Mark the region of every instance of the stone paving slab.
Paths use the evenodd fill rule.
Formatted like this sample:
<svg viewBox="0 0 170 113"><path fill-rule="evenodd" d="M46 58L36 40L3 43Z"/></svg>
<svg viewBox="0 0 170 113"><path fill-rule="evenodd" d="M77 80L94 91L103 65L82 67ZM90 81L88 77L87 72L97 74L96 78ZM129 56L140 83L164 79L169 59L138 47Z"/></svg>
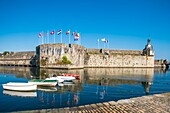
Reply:
<svg viewBox="0 0 170 113"><path fill-rule="evenodd" d="M112 101L101 103L92 104L88 105L73 107L62 108L56 109L47 109L39 110L21 111L18 112L22 113L170 113L170 93L164 93L162 94L158 94L146 96L141 97L133 98L122 100L120 100L116 102Z"/></svg>

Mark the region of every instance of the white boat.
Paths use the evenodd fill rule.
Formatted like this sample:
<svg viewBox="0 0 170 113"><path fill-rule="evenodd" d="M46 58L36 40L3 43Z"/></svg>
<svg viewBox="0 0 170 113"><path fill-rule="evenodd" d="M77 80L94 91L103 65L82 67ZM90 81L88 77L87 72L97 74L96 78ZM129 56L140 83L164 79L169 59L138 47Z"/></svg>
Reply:
<svg viewBox="0 0 170 113"><path fill-rule="evenodd" d="M57 84L57 80L42 80L38 79L34 79L30 81L27 83L33 84L39 86L56 86Z"/></svg>
<svg viewBox="0 0 170 113"><path fill-rule="evenodd" d="M35 85L28 83L20 83L10 82L6 84L1 84L3 85L3 89L7 90L20 91L35 91L37 89L37 85Z"/></svg>
<svg viewBox="0 0 170 113"><path fill-rule="evenodd" d="M27 92L13 91L7 90L3 90L3 94L10 95L10 96L14 96L27 97L37 97L37 93L35 91L33 92Z"/></svg>
<svg viewBox="0 0 170 113"><path fill-rule="evenodd" d="M58 83L64 82L64 80L58 77L52 77L44 79L47 80L57 80Z"/></svg>
<svg viewBox="0 0 170 113"><path fill-rule="evenodd" d="M71 81L75 80L75 77L69 76L57 76L55 77L51 77L46 79L49 80L60 80L58 79L63 80L63 82L67 81Z"/></svg>
<svg viewBox="0 0 170 113"><path fill-rule="evenodd" d="M63 73L64 74L60 74L60 76L70 76L74 77L79 80L80 80L80 75L75 74L71 74Z"/></svg>

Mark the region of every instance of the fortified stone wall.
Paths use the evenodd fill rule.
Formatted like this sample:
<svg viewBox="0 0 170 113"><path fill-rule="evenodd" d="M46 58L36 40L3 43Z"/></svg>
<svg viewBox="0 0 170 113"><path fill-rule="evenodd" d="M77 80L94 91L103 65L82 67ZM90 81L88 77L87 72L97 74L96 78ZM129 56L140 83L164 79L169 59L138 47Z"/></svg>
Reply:
<svg viewBox="0 0 170 113"><path fill-rule="evenodd" d="M94 67L154 67L154 53L153 55L149 54L152 52L153 54L153 48L151 48L150 41L148 41L148 43L143 51L141 50L116 50L102 49L98 49L90 48L92 49L87 49L82 46L75 44L69 44L71 45L63 44L44 44L37 47L36 51L39 62L36 64L39 65L40 67L55 68L67 68L67 69L71 68L75 68ZM66 56L67 58L71 63L71 64L64 63L63 60L63 56Z"/></svg>
<svg viewBox="0 0 170 113"><path fill-rule="evenodd" d="M115 54L116 52L113 54L86 54L85 57L85 61L84 66L87 67L154 67L154 56L149 56L138 54L132 54L130 55L126 54L126 50L124 54L122 51L120 55L120 52L119 54ZM112 52L114 52L113 50Z"/></svg>
<svg viewBox="0 0 170 113"><path fill-rule="evenodd" d="M60 44L43 44L36 47L36 55L35 52L19 52L9 55L0 57L0 65L9 65L34 66L48 68L60 68L71 69L75 68L94 67L154 67L154 51L149 39L147 44L143 50L120 50L100 49L92 49L94 48L89 49L77 44L68 44L70 45L58 43Z"/></svg>
<svg viewBox="0 0 170 113"><path fill-rule="evenodd" d="M71 45L63 44L43 44L45 45L41 45L36 48L37 57L39 58L39 63L37 65L41 66L39 67L56 68L83 68L84 66L84 47L76 44L69 44ZM65 57L72 63L70 64L66 62L63 62L63 56L67 56Z"/></svg>
<svg viewBox="0 0 170 113"><path fill-rule="evenodd" d="M131 55L142 55L143 53L143 51L141 50L110 50L110 54L118 54Z"/></svg>
<svg viewBox="0 0 170 113"><path fill-rule="evenodd" d="M86 49L87 54L88 53L95 54L99 53L103 53L107 52L109 54L121 54L132 55L136 54L134 55L142 55L143 53L143 51L141 50L117 50L103 49L97 49L93 48L90 48Z"/></svg>
<svg viewBox="0 0 170 113"><path fill-rule="evenodd" d="M36 61L35 56L35 52L33 51L29 51L31 52L17 52L13 54L9 55L3 56L0 57L0 65L16 66L35 66L35 59Z"/></svg>

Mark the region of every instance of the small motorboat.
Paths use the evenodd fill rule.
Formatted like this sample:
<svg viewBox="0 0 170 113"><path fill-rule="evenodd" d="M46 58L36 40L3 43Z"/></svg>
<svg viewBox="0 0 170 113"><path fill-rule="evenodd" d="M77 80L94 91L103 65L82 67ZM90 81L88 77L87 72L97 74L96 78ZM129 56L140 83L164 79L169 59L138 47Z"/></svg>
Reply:
<svg viewBox="0 0 170 113"><path fill-rule="evenodd" d="M57 84L57 80L51 80L53 79L45 80L38 79L35 79L31 80L27 83L33 84L39 86L56 86Z"/></svg>
<svg viewBox="0 0 170 113"><path fill-rule="evenodd" d="M54 77L46 78L46 80L61 80L63 81L58 83L69 82L73 82L75 79L75 77L67 76L58 76Z"/></svg>
<svg viewBox="0 0 170 113"><path fill-rule="evenodd" d="M20 83L10 82L6 84L2 84L3 88L3 89L7 90L20 91L36 91L37 87L38 86L33 84L27 83Z"/></svg>
<svg viewBox="0 0 170 113"><path fill-rule="evenodd" d="M69 76L74 77L79 80L80 80L80 75L75 74L71 74L63 73L64 74L60 74L60 76Z"/></svg>
<svg viewBox="0 0 170 113"><path fill-rule="evenodd" d="M58 83L61 83L65 81L59 77L51 77L49 78L44 79L47 80L57 80Z"/></svg>
<svg viewBox="0 0 170 113"><path fill-rule="evenodd" d="M7 90L3 90L3 94L13 96L26 97L37 97L37 93L35 91L33 92L25 92L21 91L23 92L19 91L13 91Z"/></svg>

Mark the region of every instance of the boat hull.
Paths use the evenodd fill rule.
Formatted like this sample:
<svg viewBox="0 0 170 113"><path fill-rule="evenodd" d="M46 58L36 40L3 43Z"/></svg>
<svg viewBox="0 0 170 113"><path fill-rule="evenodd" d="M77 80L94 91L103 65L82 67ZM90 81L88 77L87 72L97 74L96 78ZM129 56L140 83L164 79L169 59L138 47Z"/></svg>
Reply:
<svg viewBox="0 0 170 113"><path fill-rule="evenodd" d="M79 80L80 80L80 75L72 74L60 74L60 76L67 76L74 77Z"/></svg>
<svg viewBox="0 0 170 113"><path fill-rule="evenodd" d="M57 82L55 83L52 82L50 83L51 82L47 83L33 82L29 82L29 83L39 86L56 86Z"/></svg>
<svg viewBox="0 0 170 113"><path fill-rule="evenodd" d="M56 86L57 85L57 81L49 80L32 80L28 82L28 83L39 86ZM50 83L50 81L51 81L51 82Z"/></svg>
<svg viewBox="0 0 170 113"><path fill-rule="evenodd" d="M64 80L60 78L56 77L52 77L44 79L47 80L57 80L59 84L60 83L65 81Z"/></svg>
<svg viewBox="0 0 170 113"><path fill-rule="evenodd" d="M3 84L3 89L7 90L18 91L36 91L37 90L37 86L32 84L26 83L6 83L8 84Z"/></svg>
<svg viewBox="0 0 170 113"><path fill-rule="evenodd" d="M75 80L75 77L69 76L58 76L56 77L51 77L51 79L56 79L57 78L61 79L65 81L70 81Z"/></svg>

